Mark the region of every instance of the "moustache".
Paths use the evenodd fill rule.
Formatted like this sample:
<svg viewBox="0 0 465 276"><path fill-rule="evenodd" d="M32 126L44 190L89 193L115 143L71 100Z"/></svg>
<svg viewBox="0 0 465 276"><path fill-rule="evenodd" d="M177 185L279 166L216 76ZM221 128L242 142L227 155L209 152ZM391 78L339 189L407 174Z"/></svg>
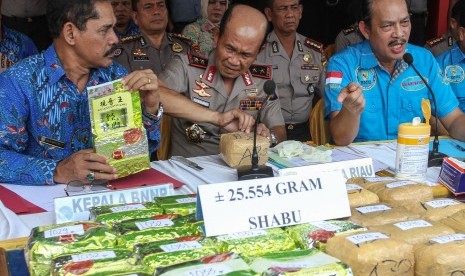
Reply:
<svg viewBox="0 0 465 276"><path fill-rule="evenodd" d="M388 46L392 46L396 44L403 44L407 43L407 40L405 39L396 39L398 40L393 40L389 42Z"/></svg>
<svg viewBox="0 0 465 276"><path fill-rule="evenodd" d="M104 57L107 57L114 53L117 48L117 45L116 44L114 45L106 52L105 51Z"/></svg>

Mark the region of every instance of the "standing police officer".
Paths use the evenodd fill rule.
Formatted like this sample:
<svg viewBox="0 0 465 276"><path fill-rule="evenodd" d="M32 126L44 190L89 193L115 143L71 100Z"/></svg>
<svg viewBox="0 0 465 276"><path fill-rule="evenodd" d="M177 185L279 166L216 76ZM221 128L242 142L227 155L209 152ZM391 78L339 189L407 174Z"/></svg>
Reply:
<svg viewBox="0 0 465 276"><path fill-rule="evenodd" d="M121 38L122 43L115 53L116 60L124 66L129 71L145 69L151 69L156 73L160 73L168 62L173 58L174 54L181 53L186 53L190 45L190 39L177 34L167 33L166 30L168 23L168 9L166 4L166 0L132 0L133 20L139 27L141 35L137 36L129 36Z"/></svg>
<svg viewBox="0 0 465 276"><path fill-rule="evenodd" d="M265 10L268 21L271 21L274 29L268 36L266 46L261 52L257 59L261 62L273 65L273 79L276 83L278 87L281 110L286 124L287 140L307 141L311 139L308 122L312 106L312 101L315 93L323 95L323 77L325 58L322 44L299 34L296 31L302 16L302 5L300 0L267 0Z"/></svg>

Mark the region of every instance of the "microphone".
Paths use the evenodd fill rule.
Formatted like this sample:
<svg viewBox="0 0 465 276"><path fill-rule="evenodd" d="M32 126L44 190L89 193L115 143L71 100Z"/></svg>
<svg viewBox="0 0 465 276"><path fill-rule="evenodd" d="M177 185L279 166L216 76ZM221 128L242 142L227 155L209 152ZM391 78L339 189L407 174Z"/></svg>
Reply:
<svg viewBox="0 0 465 276"><path fill-rule="evenodd" d="M438 151L439 144L438 131L438 108L434 92L433 91L427 82L417 69L413 64L413 56L409 53L405 53L403 56L403 60L410 66L411 66L416 73L421 79L425 84L432 98L435 109L435 126L433 146L432 151L429 152L428 161L428 167L435 166L441 166L444 158L448 156Z"/></svg>
<svg viewBox="0 0 465 276"><path fill-rule="evenodd" d="M253 140L253 145L251 161L251 167L245 166L238 168L238 181L244 180L255 179L270 177L274 177L273 171L271 167L265 165L261 166L258 165L259 160L256 143L257 135L257 129L260 122L261 112L270 99L276 99L275 89L276 91L276 83L272 80L267 80L264 85L263 89L266 95L267 95L260 108L257 113L255 121L254 135Z"/></svg>

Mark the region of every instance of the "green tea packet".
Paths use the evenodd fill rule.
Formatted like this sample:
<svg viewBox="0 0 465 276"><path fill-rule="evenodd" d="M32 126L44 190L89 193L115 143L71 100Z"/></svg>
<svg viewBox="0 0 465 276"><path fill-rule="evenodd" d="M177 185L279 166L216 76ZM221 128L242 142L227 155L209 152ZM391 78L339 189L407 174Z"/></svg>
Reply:
<svg viewBox="0 0 465 276"><path fill-rule="evenodd" d="M106 157L110 160L110 165L116 168L118 176L122 177L142 171L150 168L150 164L147 135L142 120L142 110L140 100L140 96L138 92L129 92L119 79L114 81L86 88L87 89L93 137L93 143L96 153L100 154Z"/></svg>

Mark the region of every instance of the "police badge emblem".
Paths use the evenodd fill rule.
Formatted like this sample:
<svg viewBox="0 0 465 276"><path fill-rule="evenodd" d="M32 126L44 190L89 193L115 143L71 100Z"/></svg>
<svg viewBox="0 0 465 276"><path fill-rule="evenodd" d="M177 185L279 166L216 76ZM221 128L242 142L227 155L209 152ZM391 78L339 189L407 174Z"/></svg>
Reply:
<svg viewBox="0 0 465 276"><path fill-rule="evenodd" d="M312 61L312 57L310 53L306 53L305 55L304 53L303 60L305 63L311 63Z"/></svg>
<svg viewBox="0 0 465 276"><path fill-rule="evenodd" d="M183 47L178 43L177 42L171 45L171 47L172 51L178 53L182 52L183 51Z"/></svg>

